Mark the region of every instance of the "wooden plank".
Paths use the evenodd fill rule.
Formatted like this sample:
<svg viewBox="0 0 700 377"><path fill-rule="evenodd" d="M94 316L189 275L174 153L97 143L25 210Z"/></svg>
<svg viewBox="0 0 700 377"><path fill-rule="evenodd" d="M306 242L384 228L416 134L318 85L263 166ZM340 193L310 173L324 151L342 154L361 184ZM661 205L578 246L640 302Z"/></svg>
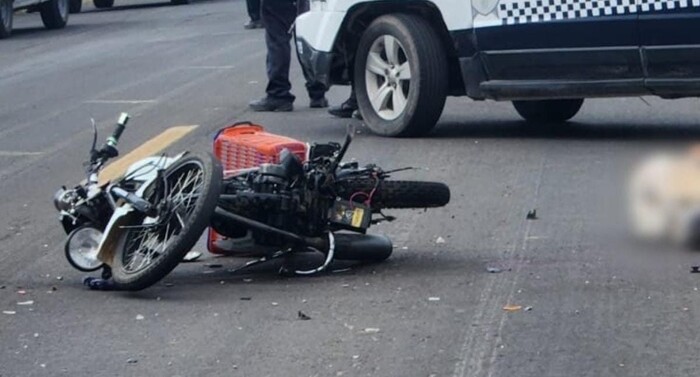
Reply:
<svg viewBox="0 0 700 377"><path fill-rule="evenodd" d="M130 152L111 163L100 172L99 178L100 184L104 184L121 176L125 173L129 166L138 161L145 158L156 155L169 146L173 144L197 128L197 125L192 125L188 126L178 126L172 127L144 143Z"/></svg>

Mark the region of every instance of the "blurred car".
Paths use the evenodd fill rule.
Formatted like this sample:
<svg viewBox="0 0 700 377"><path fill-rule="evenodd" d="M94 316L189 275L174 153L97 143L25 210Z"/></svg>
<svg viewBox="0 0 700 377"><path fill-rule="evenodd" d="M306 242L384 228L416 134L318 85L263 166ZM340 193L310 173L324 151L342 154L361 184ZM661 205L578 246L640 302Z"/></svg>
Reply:
<svg viewBox="0 0 700 377"><path fill-rule="evenodd" d="M114 6L114 0L92 0L95 7L99 9L103 9L110 8ZM83 2L82 0L70 0L70 8L69 6L70 13L78 13L81 11ZM180 5L189 4L192 0L170 0L173 5Z"/></svg>
<svg viewBox="0 0 700 377"><path fill-rule="evenodd" d="M25 9L29 11L36 11L40 13L43 23L47 29L59 29L64 27L67 23L69 15L69 0L0 0L0 39L9 37L12 33L13 19L13 15L15 11Z"/></svg>

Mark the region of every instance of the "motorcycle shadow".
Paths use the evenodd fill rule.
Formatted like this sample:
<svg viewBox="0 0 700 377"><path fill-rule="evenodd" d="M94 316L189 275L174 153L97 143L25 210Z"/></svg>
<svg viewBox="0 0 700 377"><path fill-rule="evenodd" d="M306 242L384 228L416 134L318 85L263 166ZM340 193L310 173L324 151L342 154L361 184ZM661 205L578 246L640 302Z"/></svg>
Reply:
<svg viewBox="0 0 700 377"><path fill-rule="evenodd" d="M280 260L274 260L241 270L232 271L243 264L240 258L222 257L215 257L192 263L183 263L160 282L145 290L137 292L119 292L127 298L150 300L154 299L179 301L210 302L219 299L249 301L255 296L296 286L308 286L310 295L320 289L325 291L325 284L335 284L340 281L345 282L376 280L377 275L383 284L394 277L409 276L419 279L427 278L449 270L458 270L462 273L475 273L483 269L483 261L467 259L452 253L440 253L436 256L426 251L415 250L410 252L403 252L383 262L347 261L333 261L326 271L311 275L291 275L279 274L284 262Z"/></svg>

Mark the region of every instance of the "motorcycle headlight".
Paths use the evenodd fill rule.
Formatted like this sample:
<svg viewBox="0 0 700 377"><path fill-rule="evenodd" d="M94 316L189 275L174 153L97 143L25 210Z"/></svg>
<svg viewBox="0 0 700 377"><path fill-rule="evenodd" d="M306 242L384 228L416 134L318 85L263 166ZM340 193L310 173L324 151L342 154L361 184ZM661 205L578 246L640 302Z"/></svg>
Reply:
<svg viewBox="0 0 700 377"><path fill-rule="evenodd" d="M55 208L59 211L69 211L72 207L73 199L74 195L73 190L60 189L54 194L53 201Z"/></svg>

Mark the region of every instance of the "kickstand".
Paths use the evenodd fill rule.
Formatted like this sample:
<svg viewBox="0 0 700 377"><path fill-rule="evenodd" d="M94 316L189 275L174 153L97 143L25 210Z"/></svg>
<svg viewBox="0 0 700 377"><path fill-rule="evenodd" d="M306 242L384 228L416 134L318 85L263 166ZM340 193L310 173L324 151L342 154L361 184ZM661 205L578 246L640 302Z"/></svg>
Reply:
<svg viewBox="0 0 700 377"><path fill-rule="evenodd" d="M228 270L229 273L235 273L254 266L285 256L290 253L291 253L292 249L281 250L277 251L267 256L262 257L248 262L238 267L234 268Z"/></svg>

